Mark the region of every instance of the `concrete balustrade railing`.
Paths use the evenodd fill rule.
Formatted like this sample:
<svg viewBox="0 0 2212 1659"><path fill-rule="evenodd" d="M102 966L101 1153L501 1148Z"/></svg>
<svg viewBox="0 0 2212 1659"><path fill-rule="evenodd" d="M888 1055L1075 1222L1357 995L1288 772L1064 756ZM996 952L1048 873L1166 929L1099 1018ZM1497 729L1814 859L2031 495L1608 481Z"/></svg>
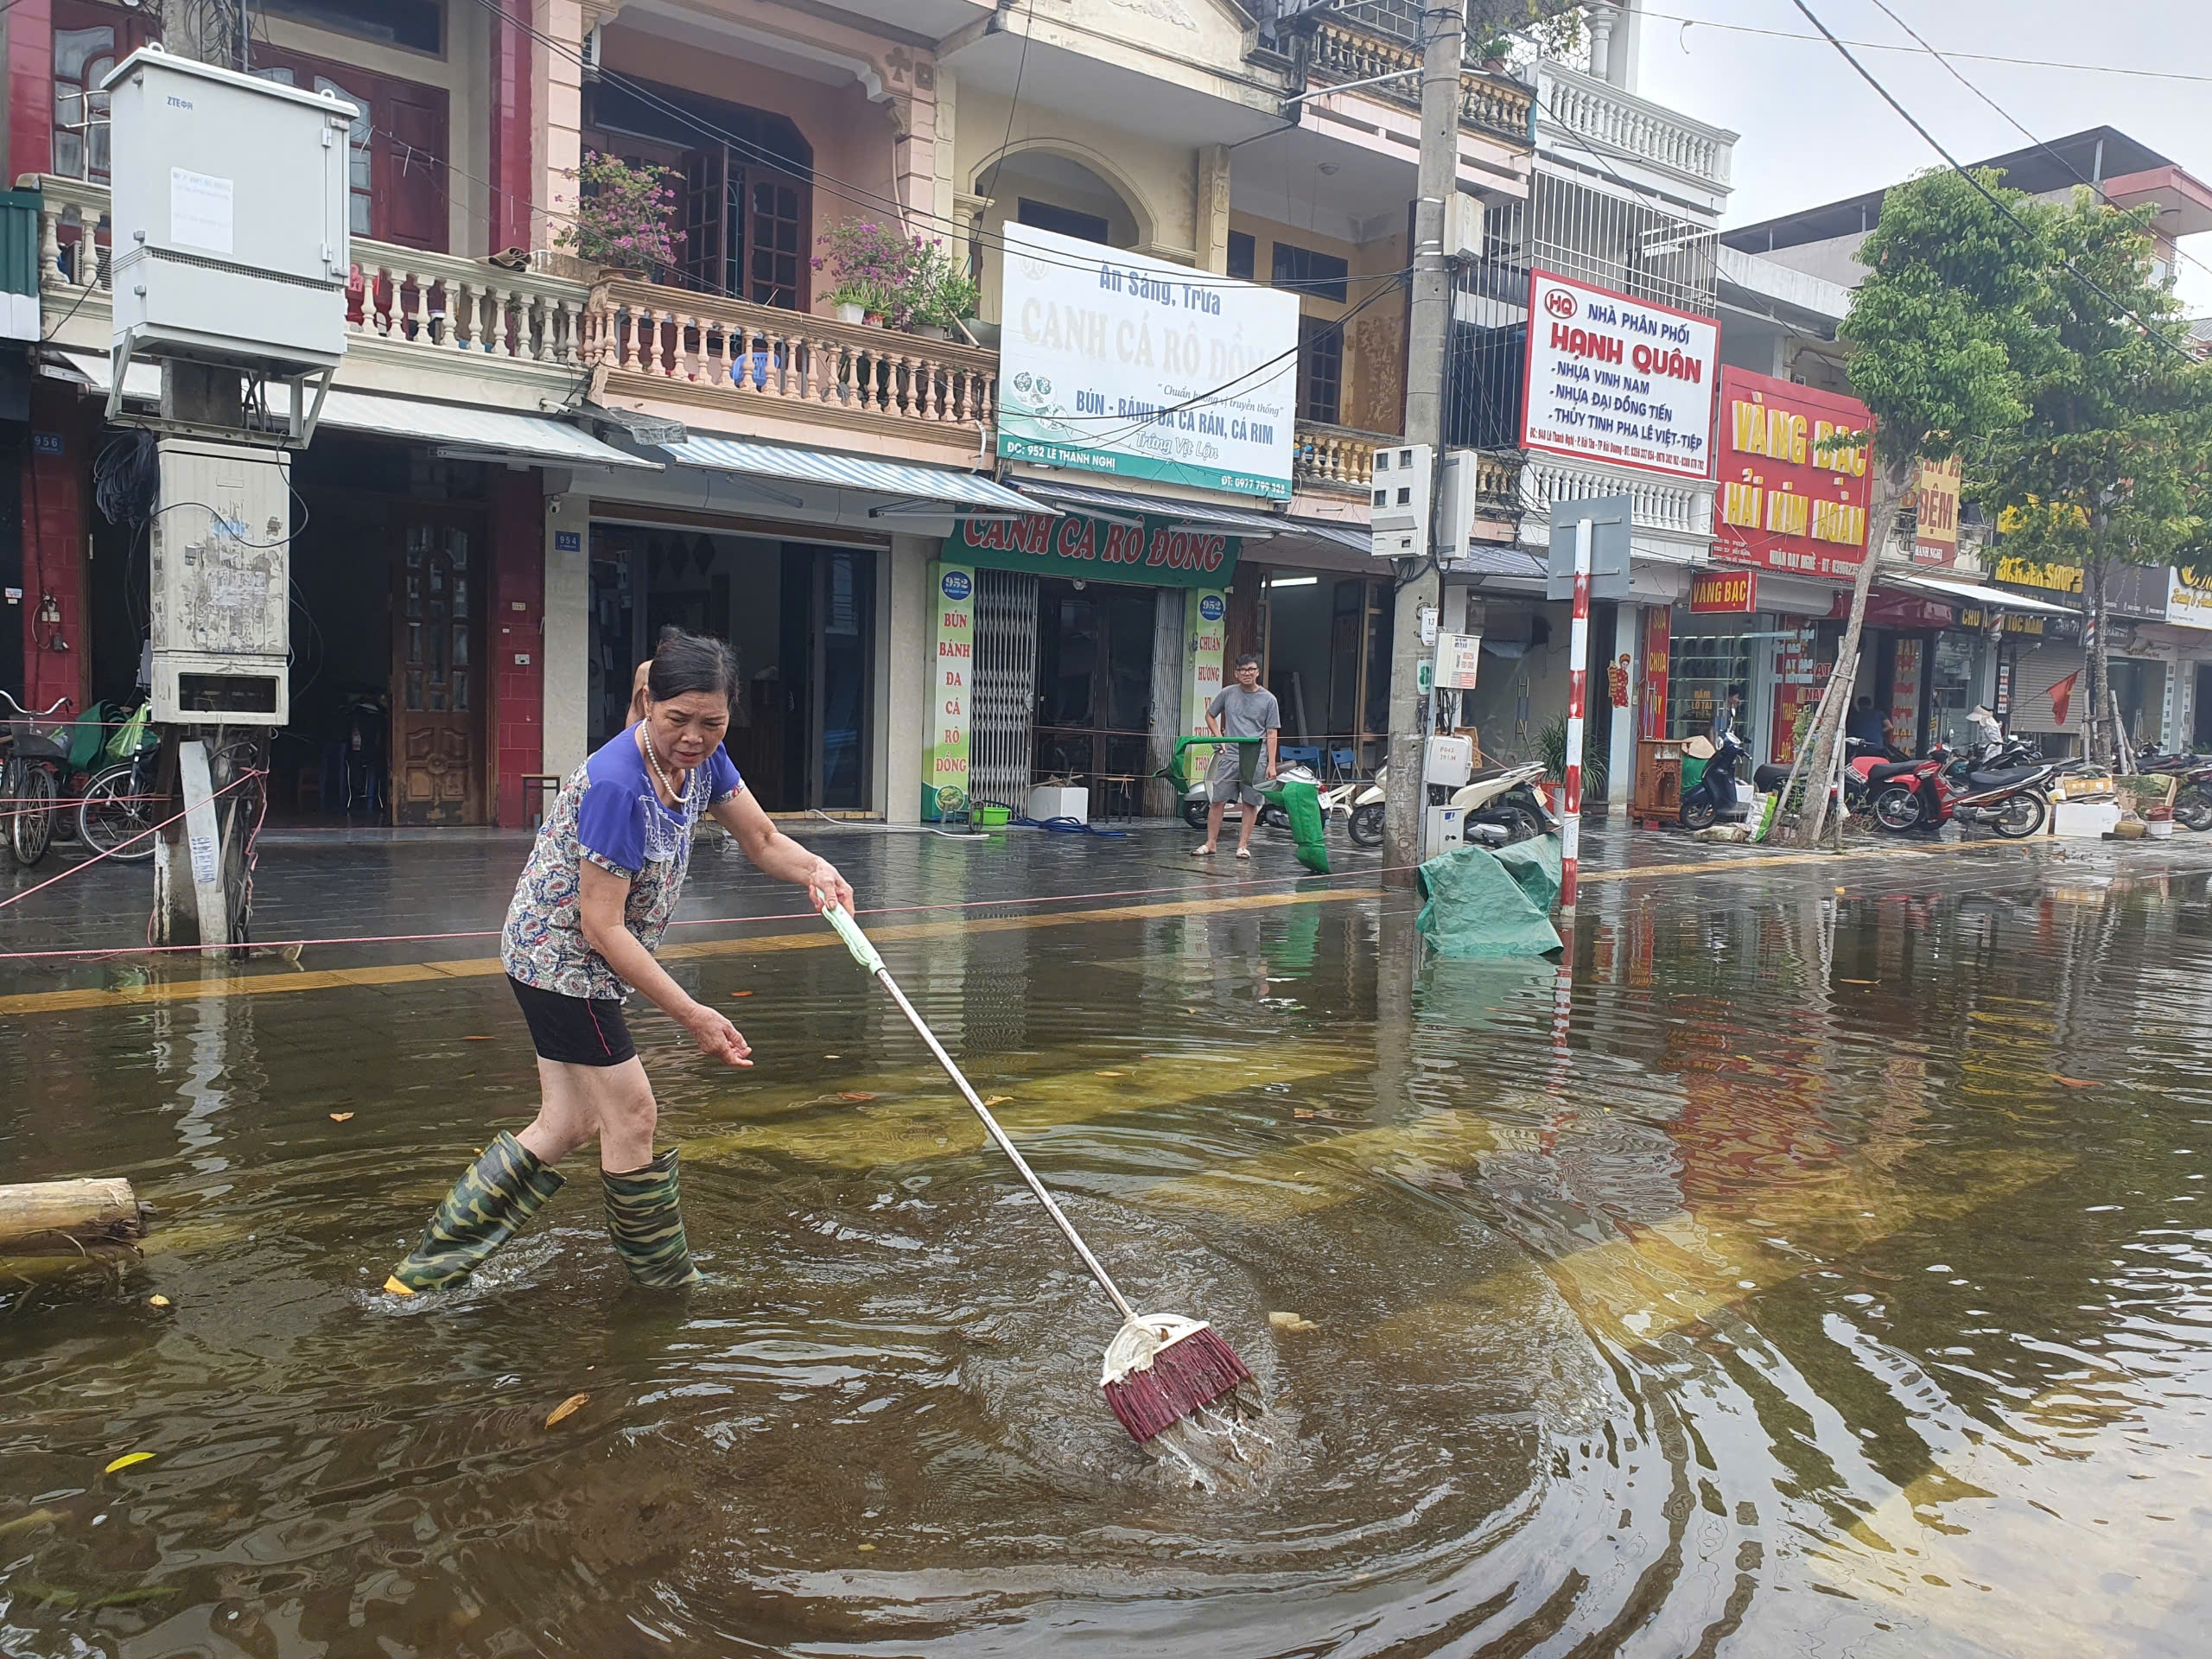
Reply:
<svg viewBox="0 0 2212 1659"><path fill-rule="evenodd" d="M583 283L533 272L508 272L488 264L358 238L350 243L353 278L346 295L346 324L352 334L400 348L573 368L580 362L578 339L588 288ZM67 310L79 309L96 294L105 302L111 293L107 187L54 175L23 180L41 192L38 262L41 290L55 295Z"/></svg>
<svg viewBox="0 0 2212 1659"><path fill-rule="evenodd" d="M1663 168L1722 191L1729 187L1735 135L1706 124L1567 67L1547 60L1539 66L1536 95L1539 125L1553 122L1587 144Z"/></svg>
<svg viewBox="0 0 2212 1659"><path fill-rule="evenodd" d="M1318 423L1300 423L1294 432L1294 480L1297 485L1363 494L1370 488L1375 449L1403 441L1394 436Z"/></svg>
<svg viewBox="0 0 2212 1659"><path fill-rule="evenodd" d="M629 382L625 389L651 394L664 387L683 387L690 397L791 415L891 427L940 441L995 422L998 355L988 350L640 282L617 280L594 289L583 321L584 361Z"/></svg>

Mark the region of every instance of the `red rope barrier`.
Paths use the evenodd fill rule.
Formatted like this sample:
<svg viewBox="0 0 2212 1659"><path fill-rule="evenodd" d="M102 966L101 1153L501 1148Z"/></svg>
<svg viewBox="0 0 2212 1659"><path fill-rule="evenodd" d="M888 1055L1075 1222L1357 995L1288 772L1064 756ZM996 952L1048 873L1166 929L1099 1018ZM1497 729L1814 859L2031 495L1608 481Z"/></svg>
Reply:
<svg viewBox="0 0 2212 1659"><path fill-rule="evenodd" d="M93 855L79 864L63 870L25 891L0 900L0 910L4 910L119 853L124 849L183 819L191 809L188 808L121 842L115 847ZM211 802L251 779L267 776L265 772L247 769L220 788L213 791L208 798ZM147 947L153 949L168 950L179 947ZM99 954L124 954L128 952L111 951ZM203 947L196 945L187 948L197 950Z"/></svg>

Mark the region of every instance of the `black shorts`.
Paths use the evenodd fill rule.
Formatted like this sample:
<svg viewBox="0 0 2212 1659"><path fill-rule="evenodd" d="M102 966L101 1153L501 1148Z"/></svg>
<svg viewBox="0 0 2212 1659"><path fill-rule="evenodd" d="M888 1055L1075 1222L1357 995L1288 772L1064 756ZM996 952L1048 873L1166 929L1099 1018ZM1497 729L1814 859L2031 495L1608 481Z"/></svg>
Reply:
<svg viewBox="0 0 2212 1659"><path fill-rule="evenodd" d="M636 1051L625 1021L621 1001L577 998L526 985L509 976L509 980L531 1032L536 1053L543 1058L557 1063L598 1067L616 1066L634 1058Z"/></svg>

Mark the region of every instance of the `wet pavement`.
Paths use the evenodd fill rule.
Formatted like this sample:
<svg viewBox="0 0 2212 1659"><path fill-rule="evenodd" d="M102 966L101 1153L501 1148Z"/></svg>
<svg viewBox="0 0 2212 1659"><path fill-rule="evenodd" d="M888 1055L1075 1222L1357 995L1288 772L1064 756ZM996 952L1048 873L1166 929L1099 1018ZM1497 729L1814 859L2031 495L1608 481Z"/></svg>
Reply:
<svg viewBox="0 0 2212 1659"><path fill-rule="evenodd" d="M1602 836L1567 963L1416 963L1406 896L1297 879L1285 842L1203 867L1173 831L960 842L822 827L870 907L891 968L1140 1303L1214 1319L1260 1376L1272 1445L1207 1481L1132 1448L1096 1390L1112 1317L898 1019L816 923L732 855L702 850L671 955L677 976L745 1028L759 1065L713 1068L650 1010L633 1016L709 1282L677 1297L630 1288L604 1238L588 1156L527 1233L466 1290L395 1306L374 1291L468 1154L534 1108L531 1054L491 940L522 848L514 837L270 839L256 883L260 938L342 940L228 972L126 956L0 960L0 1179L126 1174L161 1213L141 1261L122 1268L0 1264L0 1651L11 1655L733 1654L2196 1655L2212 1609L2201 1565L2212 1536L2212 1217L2201 1212L2212 1135L2212 842L1883 848L1837 858ZM98 868L0 912L0 951L114 949L143 931L146 873Z"/></svg>

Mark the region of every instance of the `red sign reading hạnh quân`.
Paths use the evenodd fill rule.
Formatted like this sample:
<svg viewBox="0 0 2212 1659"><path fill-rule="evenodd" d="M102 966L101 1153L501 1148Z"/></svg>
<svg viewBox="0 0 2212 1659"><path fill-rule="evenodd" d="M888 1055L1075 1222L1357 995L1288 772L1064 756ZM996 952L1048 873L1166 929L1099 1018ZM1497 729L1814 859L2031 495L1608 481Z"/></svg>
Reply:
<svg viewBox="0 0 2212 1659"><path fill-rule="evenodd" d="M1846 449L1834 442L1840 435L1871 431L1873 416L1859 401L1731 366L1722 370L1714 445L1717 463L1715 559L1804 575L1848 580L1855 576L1865 556L1870 487L1869 450L1865 442Z"/></svg>

